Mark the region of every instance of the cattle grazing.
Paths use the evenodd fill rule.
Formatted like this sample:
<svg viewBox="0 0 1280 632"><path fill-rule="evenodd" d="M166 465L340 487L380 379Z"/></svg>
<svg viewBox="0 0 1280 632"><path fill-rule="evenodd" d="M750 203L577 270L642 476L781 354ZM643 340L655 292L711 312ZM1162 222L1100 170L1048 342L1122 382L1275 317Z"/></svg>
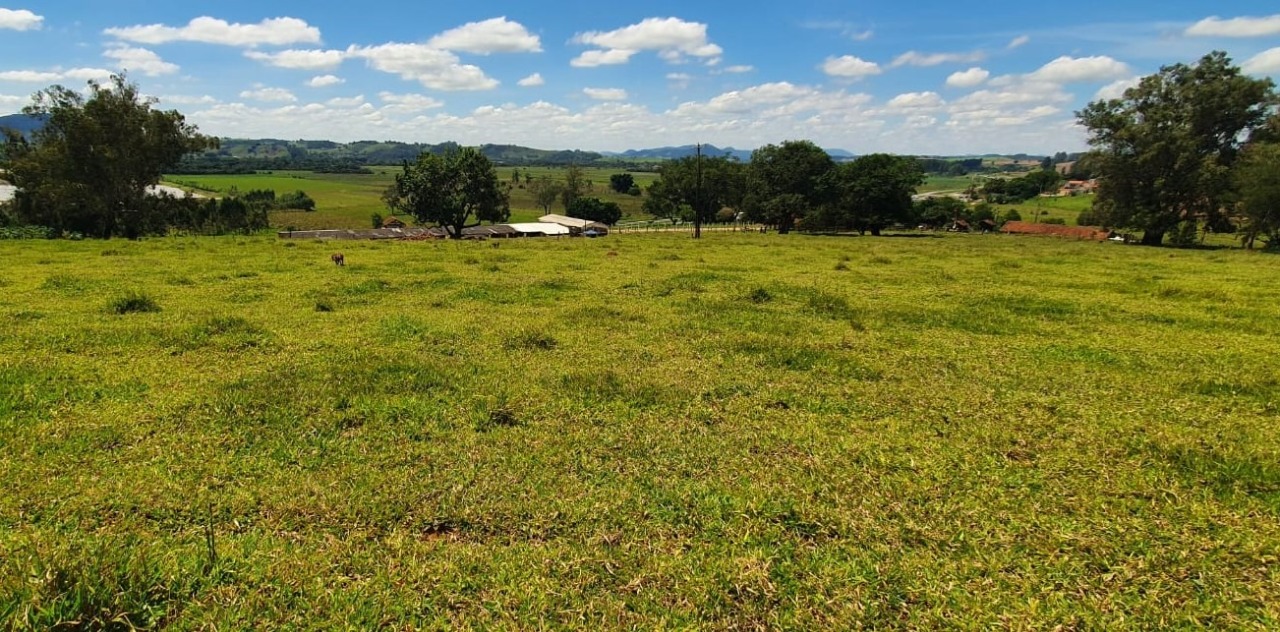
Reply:
<svg viewBox="0 0 1280 632"><path fill-rule="evenodd" d="M331 260L335 265L340 266L345 266L345 256L341 253L336 253L331 255Z"/></svg>

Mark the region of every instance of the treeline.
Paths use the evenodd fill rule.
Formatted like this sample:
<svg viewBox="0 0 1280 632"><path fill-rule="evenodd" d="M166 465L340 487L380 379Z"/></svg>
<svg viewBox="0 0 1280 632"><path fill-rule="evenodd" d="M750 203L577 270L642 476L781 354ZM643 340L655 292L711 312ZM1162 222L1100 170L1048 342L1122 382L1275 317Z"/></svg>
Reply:
<svg viewBox="0 0 1280 632"><path fill-rule="evenodd" d="M164 193L145 196L129 208L109 215L83 208L57 209L37 204L30 198L20 195L10 205L0 206L0 226L10 238L77 236L103 237L113 235L129 238L176 233L207 235L247 234L269 228L269 212L281 210L314 211L316 202L304 192L298 191L278 196L271 190L253 190L242 194L235 191L219 199L189 196L179 197Z"/></svg>
<svg viewBox="0 0 1280 632"><path fill-rule="evenodd" d="M441 156L458 151L461 145L452 141L435 144L365 141L342 144L330 141L289 141L274 139L220 139L218 148L184 156L172 172L179 174L237 174L268 170L296 170L323 173L371 173L368 166L396 166L415 161L424 153ZM538 165L562 166L606 164L625 169L630 163L606 158L599 153L574 150L541 150L513 145L486 144L477 149L494 164L523 166Z"/></svg>

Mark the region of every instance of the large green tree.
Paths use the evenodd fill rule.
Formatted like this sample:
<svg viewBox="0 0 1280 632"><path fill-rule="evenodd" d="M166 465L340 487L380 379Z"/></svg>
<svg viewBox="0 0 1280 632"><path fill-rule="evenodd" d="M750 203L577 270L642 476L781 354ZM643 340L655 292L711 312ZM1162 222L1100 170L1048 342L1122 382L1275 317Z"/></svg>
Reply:
<svg viewBox="0 0 1280 632"><path fill-rule="evenodd" d="M744 209L752 220L776 226L781 233L788 233L798 220L821 206L824 201L823 179L836 165L826 152L810 141L787 141L779 145L767 145L756 150L748 167L747 192L744 198Z"/></svg>
<svg viewBox="0 0 1280 632"><path fill-rule="evenodd" d="M1277 104L1273 83L1268 79L1257 79L1244 75L1223 52L1210 53L1193 65L1179 64L1165 67L1125 92L1122 98L1093 102L1077 114L1080 123L1088 129L1096 171L1102 178L1094 210L1104 225L1142 230L1144 244L1159 245L1180 222L1202 220L1221 225L1221 215L1231 193L1230 170L1247 138L1264 124Z"/></svg>
<svg viewBox="0 0 1280 632"><path fill-rule="evenodd" d="M494 165L478 149L465 147L439 155L423 152L414 164L406 163L401 173L396 176L394 188L386 199L393 208L412 214L419 223L436 225L444 228L452 239L461 238L463 229L478 225L482 222L504 222L510 217L507 189L500 185Z"/></svg>
<svg viewBox="0 0 1280 632"><path fill-rule="evenodd" d="M821 223L833 228L850 228L863 233L869 232L878 236L884 228L896 223L909 223L913 221L913 195L925 179L922 167L916 158L883 154L871 154L837 166L829 172L826 184L830 189L830 203L821 214Z"/></svg>
<svg viewBox="0 0 1280 632"><path fill-rule="evenodd" d="M1239 197L1238 213L1242 223L1240 228L1242 242L1248 248L1253 248L1258 237L1264 239L1268 249L1280 248L1280 143L1254 143L1246 149L1233 174Z"/></svg>
<svg viewBox="0 0 1280 632"><path fill-rule="evenodd" d="M649 197L645 203L645 211L661 217L678 217L691 220L698 224L712 221L720 210L726 208L736 209L740 207L745 193L745 165L732 158L724 157L701 157L691 156L664 163L659 172L659 179L649 188Z"/></svg>
<svg viewBox="0 0 1280 632"><path fill-rule="evenodd" d="M115 236L136 237L144 233L162 230L169 224L168 207L147 201L147 188L158 183L163 172L187 154L216 146L217 140L202 135L176 111L154 110L155 100L141 96L137 86L118 74L105 84L90 81L87 95L56 85L35 94L34 103L23 110L25 114L45 118L45 125L26 139L12 132L6 136L0 166L18 189L13 210L19 221L104 238Z"/></svg>

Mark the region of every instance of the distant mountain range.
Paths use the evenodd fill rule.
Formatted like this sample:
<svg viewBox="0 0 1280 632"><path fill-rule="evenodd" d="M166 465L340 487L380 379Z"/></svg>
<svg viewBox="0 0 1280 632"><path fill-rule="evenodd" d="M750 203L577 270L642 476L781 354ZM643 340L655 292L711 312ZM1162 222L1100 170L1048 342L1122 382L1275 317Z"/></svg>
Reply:
<svg viewBox="0 0 1280 632"><path fill-rule="evenodd" d="M670 160L684 158L697 155L697 145L685 145L683 146L654 148L648 149L634 149L621 152L601 152L607 156L631 160ZM727 156L746 162L750 160L752 155L752 150L745 150L728 147L721 148L714 145L707 144L702 146L702 155L710 157L718 157ZM826 149L827 153L835 160L847 160L857 157L848 151L837 149Z"/></svg>
<svg viewBox="0 0 1280 632"><path fill-rule="evenodd" d="M40 116L30 116L22 114L12 114L14 115L0 116L0 129L11 129L25 136L29 136L33 132L43 127L47 118Z"/></svg>

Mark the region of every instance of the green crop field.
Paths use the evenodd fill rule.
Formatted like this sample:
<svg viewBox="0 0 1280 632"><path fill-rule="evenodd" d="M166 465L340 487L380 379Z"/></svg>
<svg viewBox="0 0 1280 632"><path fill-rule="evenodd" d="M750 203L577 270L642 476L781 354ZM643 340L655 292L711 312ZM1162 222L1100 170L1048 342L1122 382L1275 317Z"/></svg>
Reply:
<svg viewBox="0 0 1280 632"><path fill-rule="evenodd" d="M289 242L266 237L0 243L0 602L0 629L445 629L1275 629L1280 626L1280 393L1280 286L1275 257L1238 250L1178 250L989 235L858 238L715 233L698 242L678 234L625 234L606 238L477 242Z"/></svg>
<svg viewBox="0 0 1280 632"><path fill-rule="evenodd" d="M393 183L398 169L390 167L373 167L374 174L322 174L310 172L262 172L254 174L224 175L170 175L165 178L166 184L180 186L197 193L212 196L225 195L234 188L242 192L257 189L273 189L279 194L300 190L305 192L317 202L315 212L278 212L272 214L272 227L305 230L340 228L367 228L371 226L370 218L375 212L384 216L390 214L381 201L382 192ZM521 184L515 185L512 177L513 168L498 168L499 181L513 183L510 199L513 221L535 221L543 212L523 183L526 172L536 178L547 176L562 181L565 169L548 167L520 167ZM587 195L618 203L626 217L649 217L641 211L642 198L614 192L609 187L610 174L623 173L621 169L583 168L584 175L591 186ZM657 173L637 172L632 174L637 184L646 189L657 177ZM563 207L557 202L551 209L553 213L563 213Z"/></svg>

